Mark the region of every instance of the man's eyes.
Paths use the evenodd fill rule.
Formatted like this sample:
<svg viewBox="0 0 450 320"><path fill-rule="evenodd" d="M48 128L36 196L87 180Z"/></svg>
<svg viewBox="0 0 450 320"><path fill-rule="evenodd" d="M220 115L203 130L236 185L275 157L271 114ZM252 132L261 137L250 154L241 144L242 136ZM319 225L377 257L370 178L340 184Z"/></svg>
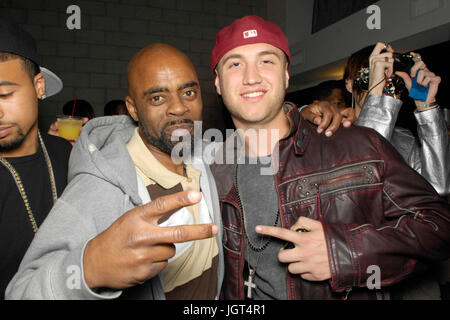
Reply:
<svg viewBox="0 0 450 320"><path fill-rule="evenodd" d="M12 95L13 93L14 92L11 92L7 93L2 93L0 94L0 98L6 98Z"/></svg>
<svg viewBox="0 0 450 320"><path fill-rule="evenodd" d="M155 105L159 105L163 103L164 101L164 97L159 95L155 95L157 96L152 96L150 99L151 104Z"/></svg>
<svg viewBox="0 0 450 320"><path fill-rule="evenodd" d="M185 91L184 91L183 95L187 97L187 98L191 98L192 99L196 97L197 95L197 91L194 89L190 89Z"/></svg>
<svg viewBox="0 0 450 320"><path fill-rule="evenodd" d="M230 62L229 66L230 70L232 68L236 68L242 66L242 63L238 61L233 61L235 62ZM264 60L260 60L260 64L263 65L269 65L274 64L274 61L271 59L262 59Z"/></svg>
<svg viewBox="0 0 450 320"><path fill-rule="evenodd" d="M163 95L156 95L149 98L150 105L151 104L155 106L159 106L165 103L169 98ZM193 89L189 89L182 92L182 96L189 99L193 99L197 97L197 90Z"/></svg>
<svg viewBox="0 0 450 320"><path fill-rule="evenodd" d="M240 62L231 62L229 66L231 68L239 67L241 64Z"/></svg>

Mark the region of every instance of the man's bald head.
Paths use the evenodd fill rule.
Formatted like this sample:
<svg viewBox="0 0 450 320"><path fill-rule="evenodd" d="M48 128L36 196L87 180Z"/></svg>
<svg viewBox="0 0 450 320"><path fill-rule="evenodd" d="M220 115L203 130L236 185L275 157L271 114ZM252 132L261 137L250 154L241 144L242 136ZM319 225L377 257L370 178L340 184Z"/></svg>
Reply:
<svg viewBox="0 0 450 320"><path fill-rule="evenodd" d="M176 48L167 44L159 43L155 43L143 48L134 55L128 64L127 69L128 89L129 93L133 98L136 93L136 84L141 83L144 75L150 72L158 72L157 69L166 66L174 66L178 65L184 68L190 68L196 73L193 64L185 54Z"/></svg>

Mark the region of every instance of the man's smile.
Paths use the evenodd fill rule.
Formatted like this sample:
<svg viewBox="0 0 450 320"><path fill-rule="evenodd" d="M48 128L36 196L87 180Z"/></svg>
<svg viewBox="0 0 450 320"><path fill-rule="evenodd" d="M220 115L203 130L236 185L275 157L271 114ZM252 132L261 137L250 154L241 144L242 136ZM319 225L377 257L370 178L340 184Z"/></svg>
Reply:
<svg viewBox="0 0 450 320"><path fill-rule="evenodd" d="M248 91L241 93L241 96L244 100L249 101L257 101L261 100L264 95L266 94L267 90L251 90L253 91Z"/></svg>

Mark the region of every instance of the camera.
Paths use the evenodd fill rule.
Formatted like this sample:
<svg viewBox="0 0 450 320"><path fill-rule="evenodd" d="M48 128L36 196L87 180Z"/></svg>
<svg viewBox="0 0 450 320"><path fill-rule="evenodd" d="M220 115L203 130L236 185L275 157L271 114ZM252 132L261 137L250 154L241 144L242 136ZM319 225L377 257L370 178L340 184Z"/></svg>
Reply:
<svg viewBox="0 0 450 320"><path fill-rule="evenodd" d="M409 74L411 69L415 63L413 59L413 56L409 54L402 54L394 52L393 54L394 62L394 67L393 65L394 72L399 71L405 72Z"/></svg>
<svg viewBox="0 0 450 320"><path fill-rule="evenodd" d="M393 52L393 56L394 62L393 68L394 72L399 71L405 72L409 74L411 69L415 63L412 55ZM360 91L368 91L369 81L369 68L363 68L359 70L353 84L354 88ZM400 88L404 86L403 81L399 76L393 75L392 78L391 83L393 87ZM386 52L385 50L380 53Z"/></svg>

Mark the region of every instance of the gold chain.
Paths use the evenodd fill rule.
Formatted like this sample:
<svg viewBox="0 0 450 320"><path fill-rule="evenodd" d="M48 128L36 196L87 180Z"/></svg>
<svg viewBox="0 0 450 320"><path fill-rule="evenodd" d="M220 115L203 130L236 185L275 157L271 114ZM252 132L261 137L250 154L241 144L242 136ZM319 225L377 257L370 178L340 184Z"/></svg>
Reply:
<svg viewBox="0 0 450 320"><path fill-rule="evenodd" d="M23 200L29 219L33 229L33 232L36 233L38 228L33 214L31 208L30 204L20 177L18 173L14 168L4 157L0 156L0 161L10 172L13 177ZM40 133L38 130L38 136L41 147L43 151L48 170L49 172L49 176L51 184L52 195L53 199L53 203L55 203L57 199L56 185L52 165L48 153Z"/></svg>

